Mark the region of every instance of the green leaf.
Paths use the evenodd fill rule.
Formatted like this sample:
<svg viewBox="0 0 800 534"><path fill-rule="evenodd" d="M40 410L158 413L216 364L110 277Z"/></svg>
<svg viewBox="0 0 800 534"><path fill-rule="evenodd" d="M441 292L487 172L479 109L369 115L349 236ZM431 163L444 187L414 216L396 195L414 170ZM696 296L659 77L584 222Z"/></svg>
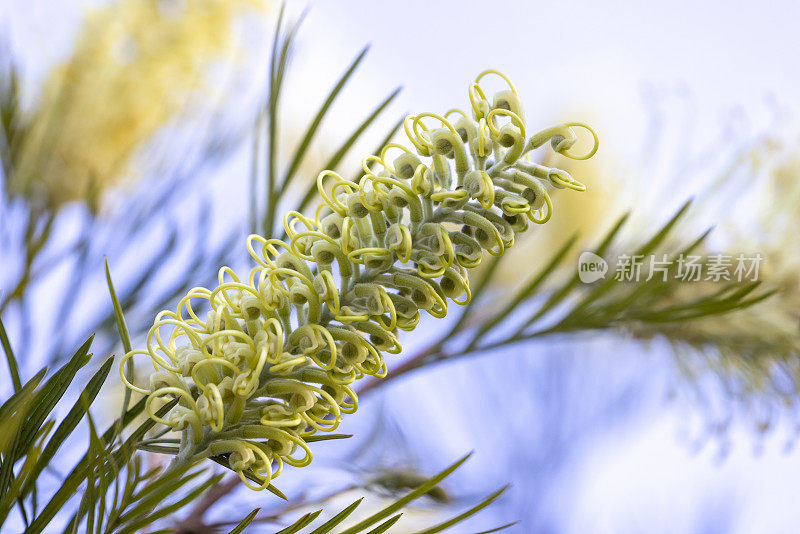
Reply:
<svg viewBox="0 0 800 534"><path fill-rule="evenodd" d="M456 516L451 519L440 524L418 532L415 534L433 534L444 530L463 521L488 506L503 494L507 490L508 486L504 486L484 499L479 503L463 513Z"/></svg>
<svg viewBox="0 0 800 534"><path fill-rule="evenodd" d="M186 496L171 504L160 508L154 512L135 521L126 526L119 531L120 534L132 534L160 519L178 511L195 500L210 487L219 482L224 476L224 474L218 474L211 477L201 484L189 491ZM175 487L167 487L170 494L185 485L188 480L184 482L182 478ZM161 498L166 498L166 494Z"/></svg>
<svg viewBox="0 0 800 534"><path fill-rule="evenodd" d="M29 413L24 425L15 437L10 454L0 466L0 496L5 494L13 476L13 464L26 453L31 446L41 426L65 392L79 369L89 362L90 357L88 353L93 337L90 337L78 350L73 357L48 380L37 393L31 402L33 407Z"/></svg>
<svg viewBox="0 0 800 534"><path fill-rule="evenodd" d="M45 447L21 493L25 497L31 489L31 484L48 465L64 442L72 433L86 413L86 407L91 405L105 382L113 363L113 357L110 357L92 377L81 395L65 418L63 419Z"/></svg>
<svg viewBox="0 0 800 534"><path fill-rule="evenodd" d="M22 386L19 374L19 369L8 337L1 317L0 320L0 344L2 344L6 357L15 393L22 388Z"/></svg>
<svg viewBox="0 0 800 534"><path fill-rule="evenodd" d="M401 518L403 514L399 513L393 517L383 523L374 529L369 531L367 534L381 534L387 531Z"/></svg>
<svg viewBox="0 0 800 534"><path fill-rule="evenodd" d="M363 48L338 81L325 100L321 107L308 127L304 136L295 152L294 156L288 170L285 175L278 192L278 198L281 198L289 187L302 161L306 154L307 150L328 110L357 68L367 53L369 46Z"/></svg>
<svg viewBox="0 0 800 534"><path fill-rule="evenodd" d="M316 434L318 435L306 436L304 439L307 443L321 441L333 440L346 439L354 436L351 434Z"/></svg>
<svg viewBox="0 0 800 534"><path fill-rule="evenodd" d="M574 276L559 290L553 293L541 307L537 311L514 335L515 337L521 335L524 330L546 314L563 300L579 283L579 277L577 271ZM628 212L618 219L616 223L606 235L599 246L594 251L595 254L602 257L608 249L628 218L630 214Z"/></svg>
<svg viewBox="0 0 800 534"><path fill-rule="evenodd" d="M0 495L0 526L4 523L7 516L16 503L17 504L24 523L27 526L29 522L28 515L22 498L19 492L22 484L30 475L31 469L37 458L41 449L41 444L49 433L53 426L53 421L48 421L37 433L34 440L35 442L27 452L23 463L12 482L9 488L4 494ZM23 418L19 416L20 412L15 413L21 423Z"/></svg>
<svg viewBox="0 0 800 534"><path fill-rule="evenodd" d="M101 532L106 510L106 496L108 489L105 469L96 470L92 468L89 472L85 494L88 512L86 529L88 533L92 532L95 521L97 524L97 530ZM107 448L97 433L96 426L90 411L88 399L82 396L79 400L83 402L84 409L89 427L89 452L96 460L92 462L93 466L104 466L110 459ZM79 516L77 518L75 525L78 526ZM98 483L95 485L95 478Z"/></svg>
<svg viewBox="0 0 800 534"><path fill-rule="evenodd" d="M438 474L432 477L415 489L382 510L365 519L356 525L342 532L341 534L355 534L362 531L366 528L382 520L403 508L408 503L425 494L435 487L443 480L459 467L470 457L472 452L465 456Z"/></svg>
<svg viewBox="0 0 800 534"><path fill-rule="evenodd" d="M137 446L137 448L144 451L157 453L161 454L176 455L181 451L178 446L159 445L153 444L141 444Z"/></svg>
<svg viewBox="0 0 800 534"><path fill-rule="evenodd" d="M515 310L520 304L533 295L556 269L577 240L577 235L573 235L564 244L551 258L547 264L537 274L531 281L527 283L511 302L508 303L505 307L482 324L476 331L468 345L469 350L473 348L483 339L485 334Z"/></svg>
<svg viewBox="0 0 800 534"><path fill-rule="evenodd" d="M105 261L105 270L108 288L112 301L114 312L114 314L122 344L126 353L131 351L132 347L129 333L121 306L116 294L112 280L107 258Z"/></svg>
<svg viewBox="0 0 800 534"><path fill-rule="evenodd" d="M664 241L672 229L688 210L691 204L691 199L682 205L682 206L661 229L643 245L634 252L633 256L650 254L659 245ZM588 304L598 301L600 297L606 294L617 285L617 281L612 277L594 287L584 296L579 304L573 310L580 311ZM577 283L578 277L577 272L569 289L572 289ZM704 239L708 234L707 230L695 243L693 246L697 244ZM601 245L602 252L596 252L597 256L601 256L605 250Z"/></svg>
<svg viewBox="0 0 800 534"><path fill-rule="evenodd" d="M364 132L384 110L396 97L402 88L398 87L367 117L351 135L331 157L322 168L328 170L335 170L337 166ZM301 213L311 201L318 195L316 181L310 185L301 201L295 209ZM379 150L383 148L388 141L396 132L402 123L400 120L393 128L381 146Z"/></svg>
<svg viewBox="0 0 800 534"><path fill-rule="evenodd" d="M391 103L403 89L401 85L392 91L362 122L326 163L323 167L325 169L335 170L336 167L346 155L355 143L362 135L366 130Z"/></svg>
<svg viewBox="0 0 800 534"><path fill-rule="evenodd" d="M510 528L512 526L516 525L520 522L519 521L515 521L501 526L499 527L484 531L483 531L477 534L489 534Z"/></svg>
<svg viewBox="0 0 800 534"><path fill-rule="evenodd" d="M116 473L120 472L124 465L130 464L137 443L150 428L155 425L155 420L148 419L123 443L114 452L109 455L104 454L102 457L102 464L103 468L97 476L104 477L109 470ZM81 503L77 511L73 516L73 523L77 526L86 510L86 506L87 502L85 498ZM177 403L177 399L174 399L163 406L157 413L162 416L168 412ZM90 473L94 466L94 462L90 462L87 467ZM140 496L134 496L136 500Z"/></svg>
<svg viewBox="0 0 800 534"><path fill-rule="evenodd" d="M119 518L119 522L123 524L135 519L140 516L146 514L174 492L192 480L204 474L206 470L199 470L188 472L195 466L188 463L179 467L161 474L152 483L147 485L139 492L132 496L132 501L138 503L129 509Z"/></svg>
<svg viewBox="0 0 800 534"><path fill-rule="evenodd" d="M276 534L294 534L298 532L303 528L311 523L320 515L322 510L316 510L318 511L311 512L304 515L297 521L293 524L277 532Z"/></svg>
<svg viewBox="0 0 800 534"><path fill-rule="evenodd" d="M42 511L34 520L26 534L36 534L43 530L74 494L88 475L90 470L95 467L92 460L87 452L68 475ZM154 426L155 422L151 419L147 419L111 457L118 467L127 462L132 452L134 443L139 441L144 434ZM124 428L143 411L146 399L144 398L127 412L121 426L116 422L111 425L103 435L102 440L109 443L117 434L119 428ZM163 416L177 404L178 400L172 400L157 411L157 415Z"/></svg>
<svg viewBox="0 0 800 534"><path fill-rule="evenodd" d="M363 501L363 497L354 502L330 519L309 534L325 534L329 532L347 518Z"/></svg>
<svg viewBox="0 0 800 534"><path fill-rule="evenodd" d="M241 534L245 529L253 520L256 516L260 510L260 508L256 508L249 513L242 521L237 524L235 528L230 531L229 534Z"/></svg>
<svg viewBox="0 0 800 534"><path fill-rule="evenodd" d="M264 235L272 235L277 204L279 197L276 181L277 177L277 165L278 113L280 98L280 93L289 59L293 41L305 15L305 11L300 17L296 23L290 28L280 47L278 46L286 4L282 4L272 49L270 85L267 112L268 143L267 158L267 195L266 216L264 222Z"/></svg>
<svg viewBox="0 0 800 534"><path fill-rule="evenodd" d="M23 386L21 390L13 394L0 408L0 425L4 424L8 419L16 414L21 413L26 414L32 407L32 400L35 394L35 390L46 374L48 368L44 368ZM4 430L0 435L0 444L3 439L9 440L14 434ZM0 447L0 451L5 451L4 447ZM1 430L5 427L0 427Z"/></svg>
<svg viewBox="0 0 800 534"><path fill-rule="evenodd" d="M684 203L668 222L647 242L634 253L637 255L646 255L652 252L657 246L661 244L677 223L686 213L692 204L692 200L690 199ZM708 234L707 230L704 236Z"/></svg>
<svg viewBox="0 0 800 534"><path fill-rule="evenodd" d="M107 283L112 302L117 327L125 353L131 352L132 346L129 333L121 305L117 297L111 277L110 271L107 258L105 260L105 268ZM125 367L125 376L129 383L133 383L134 377L134 365L132 359L127 359ZM121 418L127 412L131 398L131 390L125 386L123 401L121 409Z"/></svg>

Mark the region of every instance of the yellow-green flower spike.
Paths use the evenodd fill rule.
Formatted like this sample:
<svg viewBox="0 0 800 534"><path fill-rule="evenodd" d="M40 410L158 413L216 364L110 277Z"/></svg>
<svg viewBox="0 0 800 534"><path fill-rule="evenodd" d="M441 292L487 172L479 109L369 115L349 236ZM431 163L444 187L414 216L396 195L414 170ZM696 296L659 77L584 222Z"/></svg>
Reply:
<svg viewBox="0 0 800 534"><path fill-rule="evenodd" d="M531 222L542 224L553 212L548 188L586 189L566 172L534 163L525 156L548 141L562 155L577 159L589 158L597 149L597 136L589 127L578 123L561 124L527 137L520 98L511 82L497 71L485 71L469 88L472 116L455 109L443 115L424 113L406 118L405 129L413 150L393 143L363 161L364 174L356 184L327 169L317 177L322 202L312 218L292 211L284 219L287 241L251 235L246 244L256 264L244 281L228 267L221 268L217 288L193 288L178 304L176 311L161 311L147 337L146 348L127 353L120 364L137 355L148 355L154 368L148 389L134 386L121 375L127 386L148 396L147 411L153 419L183 433L180 456L185 460L222 455L250 488L265 489L284 465L306 466L313 458L306 440L319 431L329 432L338 427L343 415L358 409L352 383L366 375L383 377L386 373L385 353L400 353L398 330L412 330L420 319L421 309L437 318L446 316L449 299L461 305L470 301L468 270L479 265L484 250L499 256ZM572 128L581 126L591 133L595 144L588 154L577 156L570 151L578 138ZM500 75L510 86L489 100L479 83L486 74ZM180 401L165 417L157 417L153 401L176 398ZM197 315L197 301L210 308L205 319Z"/></svg>

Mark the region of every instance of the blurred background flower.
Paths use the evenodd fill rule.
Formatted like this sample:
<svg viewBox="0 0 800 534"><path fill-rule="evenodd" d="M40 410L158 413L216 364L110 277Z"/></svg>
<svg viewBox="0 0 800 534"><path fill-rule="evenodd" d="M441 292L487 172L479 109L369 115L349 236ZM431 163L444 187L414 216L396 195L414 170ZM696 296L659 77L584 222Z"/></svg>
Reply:
<svg viewBox="0 0 800 534"><path fill-rule="evenodd" d="M67 202L80 200L96 211L104 192L128 175L142 172L131 167L131 160L136 150L152 140L158 131L188 112L197 113L196 101L219 100L221 67L242 57L241 51L237 53L236 22L242 17L258 16L259 1L255 0L198 0L187 2L175 0L153 1L122 1L91 9L87 13L72 54L65 63L55 66L47 77L30 118L17 117L24 123L24 132L12 139L14 172L9 181L8 192L26 195L34 204L41 203L54 211Z"/></svg>

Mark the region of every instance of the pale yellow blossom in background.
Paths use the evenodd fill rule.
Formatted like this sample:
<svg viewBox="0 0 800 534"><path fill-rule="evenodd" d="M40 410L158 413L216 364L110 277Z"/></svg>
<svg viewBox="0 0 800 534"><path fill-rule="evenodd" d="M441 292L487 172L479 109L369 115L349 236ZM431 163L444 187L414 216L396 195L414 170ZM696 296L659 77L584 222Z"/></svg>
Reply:
<svg viewBox="0 0 800 534"><path fill-rule="evenodd" d="M800 387L800 250L797 240L797 232L800 226L800 143L781 143L780 147L773 146L774 140L768 140L743 156L740 162L746 176L760 176L742 198L746 208L729 210L732 220L721 220L720 225L730 237L725 244L725 253L734 258L740 254L750 257L760 254L758 279L764 289L775 290L775 294L751 308L724 315L716 315L675 323L646 323L634 326L632 330L636 337L648 339L662 335L675 344L696 349L700 358L691 358L683 351L676 360L690 375L701 376L705 370L711 370L722 376L728 393L745 404L762 411L764 403L776 397L788 405L795 405L796 394ZM682 283L673 297L676 303L693 294L700 294L714 282ZM772 425L772 414L761 414L755 422L764 431ZM706 254L707 250L699 250L696 254Z"/></svg>
<svg viewBox="0 0 800 534"><path fill-rule="evenodd" d="M236 45L236 22L242 17L259 15L266 5L256 0L121 0L88 12L71 57L50 74L43 87L39 106L33 113L19 150L12 190L55 209L70 201L85 201L96 210L105 190L133 172L130 165L137 150L161 128L179 118L191 96L199 94L215 81L208 74L215 62L230 61L240 51Z"/></svg>

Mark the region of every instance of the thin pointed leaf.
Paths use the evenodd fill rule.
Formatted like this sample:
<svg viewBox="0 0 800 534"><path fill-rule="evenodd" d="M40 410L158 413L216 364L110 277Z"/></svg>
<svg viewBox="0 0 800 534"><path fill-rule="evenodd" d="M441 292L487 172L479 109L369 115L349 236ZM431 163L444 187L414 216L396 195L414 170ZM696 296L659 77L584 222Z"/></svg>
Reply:
<svg viewBox="0 0 800 534"><path fill-rule="evenodd" d="M463 521L488 506L503 494L507 490L509 486L504 486L490 495L468 510L438 525L417 532L416 534L433 534L439 532Z"/></svg>
<svg viewBox="0 0 800 534"><path fill-rule="evenodd" d="M19 370L8 336L1 318L0 319L0 343L1 343L5 353L15 393L17 392L23 387L20 379Z"/></svg>
<svg viewBox="0 0 800 534"><path fill-rule="evenodd" d="M298 147L288 170L278 191L278 198L281 198L292 182L309 146L320 126L330 107L333 103L353 74L369 50L369 46L363 48L344 73L340 78L325 100L307 129L305 134Z"/></svg>
<svg viewBox="0 0 800 534"><path fill-rule="evenodd" d="M0 495L5 494L13 475L13 465L31 446L35 437L45 420L63 395L74 378L77 371L89 361L88 350L94 337L90 337L78 350L73 357L52 376L42 387L32 401L32 408L22 429L15 437L10 454L0 466Z"/></svg>
<svg viewBox="0 0 800 534"><path fill-rule="evenodd" d="M566 295L570 293L579 282L579 277L577 271L574 276L557 291L553 293L531 318L514 334L514 337L519 336L524 330L546 314L559 303L563 300ZM595 255L602 256L609 247L631 214L627 213L618 219L616 223L606 235L599 246L594 251Z"/></svg>
<svg viewBox="0 0 800 534"><path fill-rule="evenodd" d="M599 284L583 296L573 308L568 316L563 318L556 327L570 329L571 325L580 324L581 321L588 320L587 314L593 313L590 309L605 295L609 293L618 285L615 279L611 278ZM605 314L614 309L621 310L627 309L630 304L638 301L639 297L648 292L654 291L659 283L656 278L652 282L648 281L640 285L629 294L627 298L620 299L617 303L604 306ZM680 216L687 210L690 203L686 203L666 225L649 241L658 245L668 235L668 228L675 224ZM700 245L710 234L711 228L702 233L696 240L676 253L676 257L690 252ZM633 254L639 255L652 250L649 245L645 245Z"/></svg>
<svg viewBox="0 0 800 534"><path fill-rule="evenodd" d="M381 534L387 531L402 517L403 513L399 513L393 517L383 523L374 529L369 531L367 534Z"/></svg>
<svg viewBox="0 0 800 534"><path fill-rule="evenodd" d="M572 247L577 239L577 233L569 238L561 248L553 255L549 261L530 282L525 285L512 301L497 313L493 315L491 319L483 323L473 336L468 346L469 349L476 347L485 334L494 327L511 313L524 301L530 297L555 270Z"/></svg>
<svg viewBox="0 0 800 534"><path fill-rule="evenodd" d="M132 349L129 331L125 320L123 311L118 298L112 281L107 258L106 257L105 264L106 279L111 299L118 331L125 353L129 353ZM125 414L129 408L132 392L128 387L125 387L123 401L121 409L121 416ZM133 383L134 375L134 365L132 359L127 359L125 367L125 375L129 383Z"/></svg>
<svg viewBox="0 0 800 534"><path fill-rule="evenodd" d="M276 534L295 534L303 528L311 523L321 514L322 510L318 510L313 512L310 512L304 515L297 521L293 524L277 532Z"/></svg>
<svg viewBox="0 0 800 534"><path fill-rule="evenodd" d="M304 441L308 443L312 442L332 440L345 439L353 437L353 434L329 434L325 435L319 434L315 435L304 437Z"/></svg>
<svg viewBox="0 0 800 534"><path fill-rule="evenodd" d="M237 524L235 528L230 531L229 534L241 534L244 530L253 520L256 516L260 510L260 508L256 508L249 513L244 519Z"/></svg>
<svg viewBox="0 0 800 534"><path fill-rule="evenodd" d="M89 428L90 446L94 448L96 452L96 456L100 459L99 466L104 466L110 459L108 451L105 444L97 433L96 426L89 407L89 401L85 396L81 395L80 401L83 403ZM96 510L97 532L101 531L104 519L106 515L106 496L108 492L107 476L105 469L100 469L96 476L98 481L96 494L99 497L97 506L91 504L89 509L93 518ZM87 532L91 533L91 529L87 527Z"/></svg>
<svg viewBox="0 0 800 534"><path fill-rule="evenodd" d="M326 169L335 170L336 167L346 155L351 148L364 132L391 103L395 99L402 89L402 85L390 93L354 131L349 137L331 157L322 168Z"/></svg>
<svg viewBox="0 0 800 534"><path fill-rule="evenodd" d="M60 424L46 445L32 472L32 476L23 488L21 494L26 497L31 488L30 485L47 466L65 441L72 433L86 413L85 406L91 405L105 382L113 364L113 357L109 357L106 361L90 380L83 392L70 411ZM82 399L86 399L85 404Z"/></svg>
<svg viewBox="0 0 800 534"><path fill-rule="evenodd" d="M376 523L383 520L404 507L408 503L425 494L437 485L465 462L473 453L469 453L447 468L404 496L382 510L365 519L356 525L342 532L341 534L355 534Z"/></svg>
<svg viewBox="0 0 800 534"><path fill-rule="evenodd" d="M42 531L75 493L87 476L93 465L87 453L76 465L67 477L39 515L35 518L26 534L36 534ZM117 461L117 465L127 462L130 455L127 451L132 448L131 444L139 440L156 423L151 419L147 419L132 435L126 443L122 445L120 450L116 451L117 460L112 454L112 461ZM129 410L121 426L114 422L103 435L104 442L110 442L117 434L119 428L124 428L139 414L143 411L146 399L144 398ZM176 398L158 410L157 415L162 417L178 403Z"/></svg>
<svg viewBox="0 0 800 534"><path fill-rule="evenodd" d="M26 453L25 460L5 493L0 494L0 524L1 526L16 503L27 528L29 522L23 499L19 492L20 486L30 475L31 467L35 463L41 445L34 444ZM8 415L2 421L2 434L0 434L0 450L5 458L10 456L8 449L9 444L14 443L20 429L24 425L29 405L28 401L33 395L32 388L27 389L23 388L17 395L12 407L8 407ZM52 421L48 421L37 434L36 441L43 440L52 427Z"/></svg>
<svg viewBox="0 0 800 534"><path fill-rule="evenodd" d="M19 410L20 406L24 406L26 412L32 408L31 403L36 388L47 373L47 367L38 372L35 376L24 385L21 390L13 394L0 408L0 421L4 421L13 413Z"/></svg>
<svg viewBox="0 0 800 534"><path fill-rule="evenodd" d="M107 283L113 306L115 319L116 319L118 330L123 347L126 352L130 352L132 348L129 331L127 327L123 312L113 284L107 258L105 261L105 270Z"/></svg>
<svg viewBox="0 0 800 534"><path fill-rule="evenodd" d="M692 200L690 199L683 204L679 209L661 229L661 230L646 243L635 252L636 255L646 255L650 253L660 244L661 244L673 228L688 210L692 204ZM707 232L703 235L707 235L708 231Z"/></svg>
<svg viewBox="0 0 800 534"><path fill-rule="evenodd" d="M194 479L204 474L205 470L189 471L195 466L191 464L185 464L185 465L162 474L151 483L147 485L140 491L132 496L132 501L136 502L136 505L127 510L119 519L120 523L127 523L142 515L146 514L174 492Z"/></svg>
<svg viewBox="0 0 800 534"><path fill-rule="evenodd" d="M501 531L516 525L520 522L519 521L515 521L489 530L483 531L476 534L490 534L492 533Z"/></svg>
<svg viewBox="0 0 800 534"><path fill-rule="evenodd" d="M27 413L30 408L30 401L33 397L33 391L34 387L27 389L24 388L2 406L2 410L3 414L0 418L0 454L4 459L10 455L10 447L13 443L20 429L24 423Z"/></svg>
<svg viewBox="0 0 800 534"><path fill-rule="evenodd" d="M309 534L325 534L329 532L347 518L363 501L363 497L354 502L330 519Z"/></svg>
<svg viewBox="0 0 800 534"><path fill-rule="evenodd" d="M337 151L324 166L323 169L334 170L363 132L396 96L402 88L398 87L395 91L388 96L362 123L353 133L348 139ZM297 207L297 211L302 211L318 193L316 183L312 183L309 187ZM402 120L395 124L380 146L377 152L385 146L401 126L403 122Z"/></svg>
<svg viewBox="0 0 800 534"><path fill-rule="evenodd" d="M144 444L142 445L138 445L137 448L144 451L158 453L160 454L177 455L180 451L179 447L175 446L157 445Z"/></svg>
<svg viewBox="0 0 800 534"><path fill-rule="evenodd" d="M271 63L271 71L267 117L268 136L267 167L267 195L266 216L264 222L264 235L271 235L274 222L276 206L279 195L276 182L277 176L277 167L278 113L281 89L292 48L293 41L305 15L305 11L301 14L296 23L292 26L284 39L281 47L277 46L283 19L285 4L283 4L276 29L275 40L273 44L273 53ZM280 47L280 54L276 53Z"/></svg>
<svg viewBox="0 0 800 534"><path fill-rule="evenodd" d="M267 212L275 209L270 207L273 202L273 195L275 178L277 174L277 105L283 76L278 76L288 58L288 50L286 41L279 47L278 45L282 28L286 5L284 0L281 5L274 35L271 52L269 88L266 117L267 137L267 159L266 172L267 176L266 199L267 203L266 208ZM265 218L265 231L267 223Z"/></svg>
<svg viewBox="0 0 800 534"><path fill-rule="evenodd" d="M220 474L211 477L201 484L187 493L187 495L177 501L135 521L126 527L120 530L120 534L132 534L160 519L169 515L181 509L192 502L210 487L219 482L224 476L224 474ZM179 482L178 487L183 486L185 482ZM173 492L178 488L168 488Z"/></svg>

